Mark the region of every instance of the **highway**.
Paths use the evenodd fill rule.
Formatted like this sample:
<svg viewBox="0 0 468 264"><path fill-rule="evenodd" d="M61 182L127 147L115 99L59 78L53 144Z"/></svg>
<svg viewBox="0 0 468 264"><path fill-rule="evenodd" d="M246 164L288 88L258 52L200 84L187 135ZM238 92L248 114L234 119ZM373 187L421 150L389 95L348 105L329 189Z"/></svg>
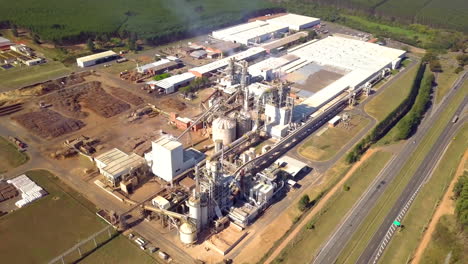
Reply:
<svg viewBox="0 0 468 264"><path fill-rule="evenodd" d="M428 113L415 134L411 139L407 141L398 155L393 158L379 174L372 183L347 214L344 219L334 232L323 244L315 258L313 263L334 263L340 254L360 225L362 220L365 218L375 205L379 198L386 189L388 185L398 174L412 155L426 134L427 130L432 126L453 98L458 90L466 79L466 73L454 85L446 97L434 111L434 108L432 113ZM444 137L440 137L434 145L436 147L443 143ZM404 205L407 201L398 199L400 205ZM379 247L380 239L376 238L376 243L375 247ZM388 224L382 229L384 237ZM463 106L460 106L457 112L461 111ZM436 155L432 150L430 156ZM388 220L393 222L395 217ZM463 104L466 104L466 97ZM359 262L363 264L368 262Z"/></svg>

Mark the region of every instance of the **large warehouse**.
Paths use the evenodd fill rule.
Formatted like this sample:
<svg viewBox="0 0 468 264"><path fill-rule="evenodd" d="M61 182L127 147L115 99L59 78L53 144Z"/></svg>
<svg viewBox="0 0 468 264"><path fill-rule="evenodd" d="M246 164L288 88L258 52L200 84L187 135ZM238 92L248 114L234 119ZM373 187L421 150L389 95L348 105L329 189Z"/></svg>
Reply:
<svg viewBox="0 0 468 264"><path fill-rule="evenodd" d="M87 67L106 62L113 60L119 57L115 52L111 51L106 51L104 52L103 52L87 56L79 58L77 58L77 65L82 68Z"/></svg>
<svg viewBox="0 0 468 264"><path fill-rule="evenodd" d="M267 20L268 23L271 24L290 27L289 28L289 29L298 31L303 29L312 27L317 25L321 23L319 18L310 17L301 15L293 14L287 14L282 16L281 16Z"/></svg>

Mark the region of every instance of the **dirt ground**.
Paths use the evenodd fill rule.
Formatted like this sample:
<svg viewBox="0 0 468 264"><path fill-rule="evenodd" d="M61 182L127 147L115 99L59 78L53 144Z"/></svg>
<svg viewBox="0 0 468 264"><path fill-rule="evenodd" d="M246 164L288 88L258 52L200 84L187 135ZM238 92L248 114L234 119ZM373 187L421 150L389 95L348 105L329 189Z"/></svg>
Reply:
<svg viewBox="0 0 468 264"><path fill-rule="evenodd" d="M58 113L54 111L47 109L44 109L37 111L18 115L13 117L13 120L17 121L23 127L35 134L43 138L53 138L76 131L80 129L85 126L85 123L79 120L74 119L65 117Z"/></svg>
<svg viewBox="0 0 468 264"><path fill-rule="evenodd" d="M459 177L463 175L465 168L465 164L468 160L468 151L466 151L457 169L455 176L451 182L437 209L434 214L424 235L412 259L412 263L416 263L417 264L421 262L421 258L431 239L436 226L442 216L448 214L454 214L454 202L451 198L453 188L457 181Z"/></svg>
<svg viewBox="0 0 468 264"><path fill-rule="evenodd" d="M140 97L126 90L119 88L114 87L110 87L111 94L116 97L133 105L136 106L140 105L144 103L144 100Z"/></svg>
<svg viewBox="0 0 468 264"><path fill-rule="evenodd" d="M342 186L348 179L359 167L368 158L379 149L369 149L359 161L355 163L351 169L346 174L320 201L307 215L301 222L282 242L275 250L265 262L266 263L271 263L298 233L302 231L304 227L318 212L320 212L327 202ZM248 249L241 253L238 259L239 263L247 262L250 263L258 261L266 252L273 242L280 238L284 232L277 232L277 238L272 241L265 241L259 236L249 245ZM279 217L269 228L268 232L276 233L275 231L280 227L285 225L285 221L278 221Z"/></svg>

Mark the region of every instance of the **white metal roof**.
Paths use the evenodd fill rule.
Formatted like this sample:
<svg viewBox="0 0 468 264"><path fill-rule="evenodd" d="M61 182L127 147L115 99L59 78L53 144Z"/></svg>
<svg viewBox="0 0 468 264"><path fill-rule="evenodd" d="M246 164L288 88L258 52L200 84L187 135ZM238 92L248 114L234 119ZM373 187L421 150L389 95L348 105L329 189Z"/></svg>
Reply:
<svg viewBox="0 0 468 264"><path fill-rule="evenodd" d="M0 45L4 45L9 44L12 42L10 40L3 37L0 37Z"/></svg>
<svg viewBox="0 0 468 264"><path fill-rule="evenodd" d="M225 67L228 66L229 62L230 59L233 58L237 61L245 60L262 53L265 52L265 49L260 47L254 47L244 51L228 57L197 67L190 69L190 71L197 72L201 74L205 74Z"/></svg>
<svg viewBox="0 0 468 264"><path fill-rule="evenodd" d="M334 117L327 122L330 124L334 124L342 119L341 118L341 117L337 115L337 116Z"/></svg>
<svg viewBox="0 0 468 264"><path fill-rule="evenodd" d="M195 77L195 75L189 72L185 73L184 73L177 75L175 75L159 81L154 82L150 82L147 84L154 84L159 87L166 89L172 88L172 87L181 83L187 82L193 80Z"/></svg>
<svg viewBox="0 0 468 264"><path fill-rule="evenodd" d="M260 27L266 25L267 23L263 21L253 21L255 22L246 23L238 25L224 29L212 32L212 36L215 38L220 39L224 39L229 36L245 31Z"/></svg>
<svg viewBox="0 0 468 264"><path fill-rule="evenodd" d="M165 64L171 62L171 60L165 59L161 59L161 60L151 63L141 66L140 66L136 69L139 71L144 71L160 66Z"/></svg>
<svg viewBox="0 0 468 264"><path fill-rule="evenodd" d="M288 30L288 26L269 24L263 26L254 28L249 30L237 33L226 37L227 40L236 41L242 43L246 43L251 40L255 39L255 38L267 35L280 31L284 31Z"/></svg>
<svg viewBox="0 0 468 264"><path fill-rule="evenodd" d="M107 173L114 176L118 176L130 169L135 168L139 166L145 162L144 158L141 157L134 153L131 154L112 161L106 166L101 170L103 170Z"/></svg>
<svg viewBox="0 0 468 264"><path fill-rule="evenodd" d="M104 52L98 53L91 55L79 58L77 58L77 62L83 62L95 60L112 56L117 55L114 51L106 51Z"/></svg>
<svg viewBox="0 0 468 264"><path fill-rule="evenodd" d="M286 163L285 167L282 167L281 169L289 174L294 177L303 169L307 167L307 164L303 162L288 156L282 156L275 162L280 165L284 163Z"/></svg>
<svg viewBox="0 0 468 264"><path fill-rule="evenodd" d="M116 148L114 148L96 157L95 159L107 165L113 161L116 160L120 159L120 158L128 156L127 154L120 150Z"/></svg>
<svg viewBox="0 0 468 264"><path fill-rule="evenodd" d="M321 20L318 18L310 17L301 15L293 14L288 14L281 16L277 17L267 20L268 23L273 24L281 25L290 27L291 28L298 29L304 26L305 25L316 22L318 22Z"/></svg>
<svg viewBox="0 0 468 264"><path fill-rule="evenodd" d="M262 71L270 70L270 69L274 70L286 65L294 61L299 59L300 58L294 55L285 55L281 57L272 57L255 64L249 66L249 73L256 73Z"/></svg>
<svg viewBox="0 0 468 264"><path fill-rule="evenodd" d="M153 142L167 149L168 150L173 150L177 148L182 146L182 144L178 141L174 139L169 136L163 136Z"/></svg>

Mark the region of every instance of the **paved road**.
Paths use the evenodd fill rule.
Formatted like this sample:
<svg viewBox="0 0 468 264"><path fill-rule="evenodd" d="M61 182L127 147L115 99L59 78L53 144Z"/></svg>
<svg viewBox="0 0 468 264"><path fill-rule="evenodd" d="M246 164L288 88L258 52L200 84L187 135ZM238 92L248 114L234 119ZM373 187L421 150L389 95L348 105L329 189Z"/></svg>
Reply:
<svg viewBox="0 0 468 264"><path fill-rule="evenodd" d="M328 239L324 243L313 263L334 263L343 249L346 245L361 223L362 219L365 219L368 214L374 206L378 199L385 190L389 182L391 182L403 167L408 159L413 153L425 135L426 132L435 122L454 96L456 92L466 78L466 74L465 77L454 85L445 99L441 103L440 107L436 108L435 113L427 114L415 135L404 145L399 155L393 158L379 174L370 186L348 213L342 222Z"/></svg>

